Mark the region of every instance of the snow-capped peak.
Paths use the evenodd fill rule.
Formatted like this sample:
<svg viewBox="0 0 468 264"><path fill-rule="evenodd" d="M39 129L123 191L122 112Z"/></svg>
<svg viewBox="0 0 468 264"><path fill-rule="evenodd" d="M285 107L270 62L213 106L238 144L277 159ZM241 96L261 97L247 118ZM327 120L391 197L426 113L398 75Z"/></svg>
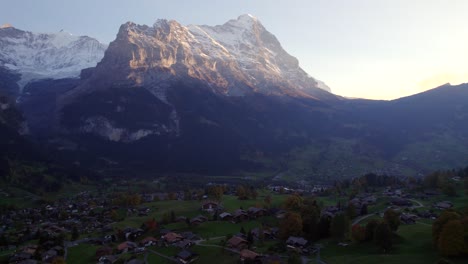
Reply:
<svg viewBox="0 0 468 264"><path fill-rule="evenodd" d="M79 77L81 70L85 68L94 67L102 58L107 45L103 44L92 38L83 36L76 36L64 30L56 33L35 33L21 30L11 27L2 27L0 30L0 67L5 67L21 74L21 79L18 83L22 88L30 81L36 79L51 78L55 79L62 78L74 78Z"/></svg>
<svg viewBox="0 0 468 264"><path fill-rule="evenodd" d="M89 81L97 84L83 86L83 90L98 85L104 85L103 78L110 84L129 80L140 86L152 87L152 91L161 101L166 101L163 79L169 79L171 75L181 79L185 76L207 82L219 92L227 95L240 96L253 91L271 94L291 94L316 97L326 96L322 90L330 90L324 84L307 75L299 66L298 60L286 52L274 35L267 31L257 18L249 14L240 16L221 25L212 26L202 25L192 25L184 26L173 20L158 19L152 26L140 25L129 22L121 27L117 38L110 46L106 56L96 69L95 74ZM156 73L163 75L155 78ZM113 70L109 71L110 66Z"/></svg>
<svg viewBox="0 0 468 264"><path fill-rule="evenodd" d="M1 24L0 29L10 28L14 28L13 27L11 24L7 23L6 23L2 25Z"/></svg>

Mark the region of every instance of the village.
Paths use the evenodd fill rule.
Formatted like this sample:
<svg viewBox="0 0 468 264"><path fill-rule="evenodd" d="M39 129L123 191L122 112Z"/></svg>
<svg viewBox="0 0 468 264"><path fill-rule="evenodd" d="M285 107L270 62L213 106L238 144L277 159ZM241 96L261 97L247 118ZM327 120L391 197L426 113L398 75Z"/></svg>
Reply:
<svg viewBox="0 0 468 264"><path fill-rule="evenodd" d="M370 222L385 219L389 211L396 212L398 225L414 225L418 223L430 226L442 211L453 208L455 204L437 189L428 189L417 192L409 190L408 186L398 185L359 192L351 195L347 192L339 194L335 186L315 186L306 190L278 185L271 185L258 189L241 186L215 185L210 184L202 191L147 192L126 194L81 192L74 196L35 208L3 209L0 220L0 252L5 262L26 264L43 263L193 263L210 263L213 257L222 258L221 263L326 263L326 250L328 245L344 248L357 243L353 233L355 226L364 226ZM313 231L308 234L307 229L311 221L317 221ZM347 216L342 228L336 223L341 216ZM327 230L321 235L324 225Z"/></svg>

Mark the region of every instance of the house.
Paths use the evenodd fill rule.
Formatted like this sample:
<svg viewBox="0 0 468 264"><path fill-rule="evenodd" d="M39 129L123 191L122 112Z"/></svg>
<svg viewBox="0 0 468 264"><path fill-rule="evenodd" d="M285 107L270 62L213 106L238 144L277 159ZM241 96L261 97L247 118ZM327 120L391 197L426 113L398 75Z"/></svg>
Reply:
<svg viewBox="0 0 468 264"><path fill-rule="evenodd" d="M117 246L117 250L122 253L125 253L130 251L137 247L137 244L133 242L129 241L127 241L122 243Z"/></svg>
<svg viewBox="0 0 468 264"><path fill-rule="evenodd" d="M17 263L24 260L28 260L32 258L33 256L34 255L24 252L19 252L21 253L17 253L12 256L9 261L11 263Z"/></svg>
<svg viewBox="0 0 468 264"><path fill-rule="evenodd" d="M51 262L54 258L58 256L58 252L54 250L50 249L52 250L49 250L42 254L42 261L45 262Z"/></svg>
<svg viewBox="0 0 468 264"><path fill-rule="evenodd" d="M191 232L185 232L180 234L182 235L184 239L187 239L193 241L201 240L201 238L197 235Z"/></svg>
<svg viewBox="0 0 468 264"><path fill-rule="evenodd" d="M181 249L185 249L190 247L195 244L193 242L193 241L187 239L183 239L185 240L182 240L178 242L174 243L175 246L181 248Z"/></svg>
<svg viewBox="0 0 468 264"><path fill-rule="evenodd" d="M140 241L140 245L145 247L152 246L157 244L157 239L153 237L147 237L145 238Z"/></svg>
<svg viewBox="0 0 468 264"><path fill-rule="evenodd" d="M186 222L188 218L184 216L180 216L178 217L177 217L175 221L178 222Z"/></svg>
<svg viewBox="0 0 468 264"><path fill-rule="evenodd" d="M246 249L244 249L240 251L240 259L243 264L244 261L248 261L250 263L261 263L260 261L261 255L253 251Z"/></svg>
<svg viewBox="0 0 468 264"><path fill-rule="evenodd" d="M233 221L238 223L243 221L248 220L249 216L248 215L244 210L239 209L235 211L232 217Z"/></svg>
<svg viewBox="0 0 468 264"><path fill-rule="evenodd" d="M113 255L106 255L108 256L103 256L99 258L98 263L99 264L110 264L115 263L118 259L118 257Z"/></svg>
<svg viewBox="0 0 468 264"><path fill-rule="evenodd" d="M266 215L266 210L262 208L250 207L247 212L251 216L249 217L256 218L261 217L265 215Z"/></svg>
<svg viewBox="0 0 468 264"><path fill-rule="evenodd" d="M218 218L219 216L219 220L220 219L224 221L231 221L233 217L232 214L231 214L227 212L222 212L224 213L219 214Z"/></svg>
<svg viewBox="0 0 468 264"><path fill-rule="evenodd" d="M332 218L339 212L340 212L340 208L339 208L336 206L327 206L329 207L325 207L322 211L322 216L326 216Z"/></svg>
<svg viewBox="0 0 468 264"><path fill-rule="evenodd" d="M196 217L195 217L190 220L190 225L191 225L195 226L205 222L208 220L207 218L201 215L200 215Z"/></svg>
<svg viewBox="0 0 468 264"><path fill-rule="evenodd" d="M441 195L441 192L437 190L425 190L424 193L425 195L430 196L436 196Z"/></svg>
<svg viewBox="0 0 468 264"><path fill-rule="evenodd" d="M441 201L443 202L438 202L433 205L433 207L434 207L441 210L445 210L449 209L453 207L453 204L451 202L447 201Z"/></svg>
<svg viewBox="0 0 468 264"><path fill-rule="evenodd" d="M28 260L23 260L17 263L20 264L37 264L37 261L33 259L26 259Z"/></svg>
<svg viewBox="0 0 468 264"><path fill-rule="evenodd" d="M302 251L306 246L308 242L307 240L301 237L290 236L287 240L286 242L287 246L287 248L295 250Z"/></svg>
<svg viewBox="0 0 468 264"><path fill-rule="evenodd" d="M411 201L407 199L401 198L396 198L392 199L390 203L393 205L398 206L411 206L413 205Z"/></svg>
<svg viewBox="0 0 468 264"><path fill-rule="evenodd" d="M422 218L433 219L437 218L437 214L434 213L428 210L422 212L418 212L418 214L417 215Z"/></svg>
<svg viewBox="0 0 468 264"><path fill-rule="evenodd" d="M270 256L266 256L261 259L261 263L264 264L285 264L285 262L280 256L276 255L268 255Z"/></svg>
<svg viewBox="0 0 468 264"><path fill-rule="evenodd" d="M401 222L405 224L415 224L418 217L416 215L412 214L401 214L400 217Z"/></svg>
<svg viewBox="0 0 468 264"><path fill-rule="evenodd" d="M286 217L287 211L285 210L279 210L275 213L275 217L278 219L282 219Z"/></svg>
<svg viewBox="0 0 468 264"><path fill-rule="evenodd" d="M204 202L201 207L202 211L211 212L212 212L216 211L219 207L219 203L211 201L206 201L208 202Z"/></svg>
<svg viewBox="0 0 468 264"><path fill-rule="evenodd" d="M182 250L184 251L179 252L176 257L182 264L186 264L194 262L197 258L198 260L198 254L191 252L187 250Z"/></svg>
<svg viewBox="0 0 468 264"><path fill-rule="evenodd" d="M227 241L227 246L231 248L238 249L236 250L241 250L247 248L248 244L247 240L246 240L242 238L237 236L234 236Z"/></svg>
<svg viewBox="0 0 468 264"><path fill-rule="evenodd" d="M105 246L98 248L96 251L95 256L98 261L101 257L111 255L112 253L112 248L107 246Z"/></svg>
<svg viewBox="0 0 468 264"><path fill-rule="evenodd" d="M183 239L183 237L179 234L173 232L169 232L163 236L162 237L166 243L171 244L175 243Z"/></svg>

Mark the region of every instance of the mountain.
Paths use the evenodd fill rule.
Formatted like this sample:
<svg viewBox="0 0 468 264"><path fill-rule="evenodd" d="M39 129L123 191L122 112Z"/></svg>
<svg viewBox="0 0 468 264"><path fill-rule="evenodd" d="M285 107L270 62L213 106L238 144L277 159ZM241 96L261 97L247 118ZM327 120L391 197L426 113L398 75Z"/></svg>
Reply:
<svg viewBox="0 0 468 264"><path fill-rule="evenodd" d="M330 93L324 83L311 77L300 68L298 61L284 50L277 39L255 18L248 14L218 26L184 26L175 21L159 20L151 26L139 25L129 22L121 26L115 39L108 47L101 61L94 67L83 69L79 78L44 79L28 83L23 89L19 106L25 115L32 135L50 148L57 149L61 154L56 156L63 161L115 175L142 175L160 172L181 172L219 174L265 173L271 175L279 171L288 178L323 180L330 181L336 178L356 176L368 172L386 173L400 175L415 175L436 169L466 166L468 154L468 122L466 114L468 109L468 85L443 86L424 93L391 101L351 100ZM13 91L19 75L6 68L0 78Z"/></svg>
<svg viewBox="0 0 468 264"><path fill-rule="evenodd" d="M14 28L10 25L5 25L0 28L0 67L13 71L21 75L21 79L17 81L21 89L31 80L49 78L55 79L66 78L78 78L82 69L96 66L96 65L102 58L107 45L100 43L95 39L85 36L75 36L62 30L57 33L46 34L29 32Z"/></svg>

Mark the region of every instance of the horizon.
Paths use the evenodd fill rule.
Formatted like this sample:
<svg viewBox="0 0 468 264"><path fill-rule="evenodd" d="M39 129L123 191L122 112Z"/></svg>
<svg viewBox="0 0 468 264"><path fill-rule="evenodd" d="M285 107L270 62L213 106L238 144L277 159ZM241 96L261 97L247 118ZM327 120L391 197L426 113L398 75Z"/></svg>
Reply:
<svg viewBox="0 0 468 264"><path fill-rule="evenodd" d="M243 14L251 14L259 19L266 29L277 37L285 50L299 60L300 67L313 77L322 81L330 87L333 93L344 97L380 100L391 100L416 94L449 83L455 85L468 82L468 51L464 48L468 42L468 30L462 26L468 23L468 17L464 16L463 7L468 7L468 2L451 0L450 5L435 1L413 1L409 3L401 0L390 3L383 1L357 0L350 3L338 0L325 2L319 1L292 1L298 5L282 1L273 7L264 0L238 3L221 3L211 0L194 3L152 1L146 0L140 1L136 4L120 0L116 1L103 0L98 2L86 0L79 3L66 3L56 0L47 0L39 2L28 0L22 0L11 3L6 3L0 12L1 24L9 23L18 29L41 33L58 32L63 29L74 35L86 35L97 39L103 43L108 43L115 39L119 26L129 21L149 25L158 19L175 20L185 26L191 24L220 25ZM28 5L35 8L22 9ZM106 15L102 15L102 10L107 10ZM20 16L16 15L21 11L24 15ZM282 18L277 20L279 14Z"/></svg>

